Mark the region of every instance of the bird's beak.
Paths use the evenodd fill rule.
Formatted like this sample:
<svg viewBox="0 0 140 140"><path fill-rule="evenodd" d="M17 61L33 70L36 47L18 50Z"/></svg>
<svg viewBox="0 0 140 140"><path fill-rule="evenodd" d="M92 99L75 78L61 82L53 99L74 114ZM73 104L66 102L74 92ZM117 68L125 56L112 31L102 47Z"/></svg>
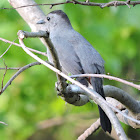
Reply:
<svg viewBox="0 0 140 140"><path fill-rule="evenodd" d="M45 24L46 22L44 20L40 20L35 24Z"/></svg>

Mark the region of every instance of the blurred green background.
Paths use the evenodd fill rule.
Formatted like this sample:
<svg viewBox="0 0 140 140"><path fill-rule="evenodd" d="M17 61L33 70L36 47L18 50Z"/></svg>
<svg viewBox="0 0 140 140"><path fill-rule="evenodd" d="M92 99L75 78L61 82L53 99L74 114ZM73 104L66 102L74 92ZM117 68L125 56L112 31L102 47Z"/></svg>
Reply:
<svg viewBox="0 0 140 140"><path fill-rule="evenodd" d="M54 84L56 81L56 74L44 66L38 65L40 66L35 66L21 73L0 97L0 121L3 121L9 125L7 126L0 124L0 140L66 140L74 140L99 117L96 104L89 103L81 107L77 107L67 104L59 97L57 97ZM139 71L140 65L140 11L139 13L140 6L138 5L130 9L126 6L112 7L102 9L98 7L83 6L70 4L67 5L55 6L51 9L47 6L41 6L41 8L46 14L50 11L60 9L66 12L75 30L81 33L98 51L106 62L105 65L106 73L118 77L129 80L135 80L135 83L139 84L140 75ZM11 41L15 40L18 44L17 35L18 30L30 31L28 26L15 10L10 9L6 10L0 9L0 37ZM16 46L12 46L9 50L0 60L0 67L4 67L4 60L8 67L21 67L35 61L20 48ZM118 82L104 79L104 84L113 85L123 89L129 93L135 98L140 99L140 92L135 89ZM41 43L39 39L26 39L25 44L29 47L42 51L47 51ZM129 137L134 140L140 140L140 131L131 128L122 123L123 128ZM104 134L100 128L95 134L91 135L88 139L109 139L109 137ZM6 50L9 45L7 43L0 41L0 55ZM8 70L4 80L4 85L16 71L14 70ZM1 0L0 8L11 7L7 0ZM44 0L36 0L37 3L50 3L50 1ZM0 70L0 83L2 81L4 70ZM64 0L52 0L51 3L56 2L61 2ZM46 58L38 54L42 59L46 60ZM98 2L104 2L95 0Z"/></svg>

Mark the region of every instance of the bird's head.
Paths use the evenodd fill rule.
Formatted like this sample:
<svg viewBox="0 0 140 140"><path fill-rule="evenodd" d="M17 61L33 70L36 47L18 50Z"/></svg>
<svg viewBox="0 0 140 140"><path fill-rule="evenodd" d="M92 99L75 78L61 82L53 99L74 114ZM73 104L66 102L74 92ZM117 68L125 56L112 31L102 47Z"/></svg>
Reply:
<svg viewBox="0 0 140 140"><path fill-rule="evenodd" d="M72 28L70 21L67 15L61 10L57 10L53 11L48 14L47 15L45 20L42 20L38 21L37 25L38 24L44 24L44 22L47 26L48 32L55 31L62 31L66 29Z"/></svg>
<svg viewBox="0 0 140 140"><path fill-rule="evenodd" d="M51 33L51 30L55 30L59 29L62 30L66 28L71 28L71 24L69 18L68 17L63 11L59 10L57 10L50 12L46 17L48 29Z"/></svg>

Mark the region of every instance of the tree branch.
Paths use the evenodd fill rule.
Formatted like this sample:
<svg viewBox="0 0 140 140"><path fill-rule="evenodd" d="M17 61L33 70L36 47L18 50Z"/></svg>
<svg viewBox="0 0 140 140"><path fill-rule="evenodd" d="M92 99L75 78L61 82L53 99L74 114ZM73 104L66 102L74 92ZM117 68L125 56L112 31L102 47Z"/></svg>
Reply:
<svg viewBox="0 0 140 140"><path fill-rule="evenodd" d="M108 107L107 103L103 98L102 96L95 92L94 93L93 95L93 91L90 90L86 87L77 81L76 81L72 79L68 76L63 73L59 70L48 64L44 61L35 55L27 49L23 42L23 38L19 38L19 41L22 46L23 50L28 54L39 62L41 63L52 70L58 74L81 88L86 91L85 94L86 95L97 103L105 112L109 118L115 129L118 137L121 140L127 140L127 138L116 116L113 111L112 111L110 107Z"/></svg>
<svg viewBox="0 0 140 140"><path fill-rule="evenodd" d="M114 111L119 113L126 118L131 120L132 121L136 123L138 123L138 124L140 128L140 123L139 119L135 119L131 117L133 115L129 116L123 113L118 109L116 108L118 108L118 104L120 103L116 102L118 103L115 102L111 99L110 103L105 103L110 107L114 110ZM88 96L89 97L87 92L85 91L81 88L76 85L70 85L66 88L66 92L69 93L73 92L74 93L79 94L83 94ZM112 96L114 94L113 90L113 86L111 86L112 88ZM90 91L94 92L95 95L97 93L91 89L88 90L92 90ZM140 113L137 113L138 117L140 114ZM119 89L118 92L115 94L119 94ZM105 94L106 94L106 90L105 89ZM139 105L140 106L139 102L137 105ZM116 91L116 86L115 89ZM105 86L103 87L105 88Z"/></svg>
<svg viewBox="0 0 140 140"><path fill-rule="evenodd" d="M9 43L16 46L21 47L21 45L10 41L2 38L0 38L0 40L4 42ZM31 48L26 47L31 51L42 55L43 55L47 57L47 56L46 52L42 52L35 50Z"/></svg>
<svg viewBox="0 0 140 140"><path fill-rule="evenodd" d="M71 78L84 77L94 77L105 78L110 80L114 80L125 84L133 87L139 90L140 90L140 85L135 84L131 82L129 82L125 80L112 76L103 74L77 74L79 75L74 75L70 76Z"/></svg>
<svg viewBox="0 0 140 140"><path fill-rule="evenodd" d="M94 6L102 8L115 6L115 7L119 6L123 6L125 5L129 7L127 8L131 8L130 6L131 4L134 8L135 5L139 5L140 3L140 1L129 1L131 0L123 1L113 1L106 3L102 3L90 2L88 1L84 2L76 0L68 0L64 2L55 3L51 3L37 4L31 4L20 6L18 6L14 8L0 8L3 9L17 9L15 10L20 9L22 9L26 7L40 6L44 6L49 5L50 7L50 9L54 7L55 6L67 4L74 4L74 5L76 4L86 6Z"/></svg>
<svg viewBox="0 0 140 140"><path fill-rule="evenodd" d="M122 103L122 104L126 106L126 108L132 112L132 113L136 114L140 113L140 105L138 101L137 101L127 93L121 89L118 88L113 86L107 85L105 87L104 85L104 90L106 98L107 97L111 97L117 100Z"/></svg>
<svg viewBox="0 0 140 140"><path fill-rule="evenodd" d="M96 132L96 130L98 130L100 126L100 119L99 119L91 125L83 134L79 136L77 140L84 140L90 135L94 132Z"/></svg>
<svg viewBox="0 0 140 140"><path fill-rule="evenodd" d="M7 70L18 70L22 67L13 68L15 67L8 67L10 68L7 67ZM6 68L0 68L0 70L5 70Z"/></svg>
<svg viewBox="0 0 140 140"><path fill-rule="evenodd" d="M32 62L34 63L31 63L19 69L10 79L2 89L1 88L0 95L6 90L9 85L11 85L12 81L22 72L32 66L36 65L40 65L42 63L36 62Z"/></svg>
<svg viewBox="0 0 140 140"><path fill-rule="evenodd" d="M4 79L7 71L7 64L6 66L5 61L4 63L6 68L4 73L1 85L0 96L2 94L3 86Z"/></svg>
<svg viewBox="0 0 140 140"><path fill-rule="evenodd" d="M3 57L10 48L12 44L10 44L8 48L6 50L0 57L0 59Z"/></svg>

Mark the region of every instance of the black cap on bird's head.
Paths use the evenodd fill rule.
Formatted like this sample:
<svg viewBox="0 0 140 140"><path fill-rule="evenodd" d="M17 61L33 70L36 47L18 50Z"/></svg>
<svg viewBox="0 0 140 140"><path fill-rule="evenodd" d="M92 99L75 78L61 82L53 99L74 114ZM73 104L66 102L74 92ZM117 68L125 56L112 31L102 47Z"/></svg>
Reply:
<svg viewBox="0 0 140 140"><path fill-rule="evenodd" d="M47 15L46 19L47 19L48 28L50 31L54 29L56 30L56 29L60 28L61 30L65 28L71 28L72 27L69 19L67 15L61 10L56 10L51 12Z"/></svg>
<svg viewBox="0 0 140 140"><path fill-rule="evenodd" d="M67 29L72 28L70 21L67 15L61 10L57 10L53 11L47 14L46 18L45 20L41 20L36 23L39 24L46 24L47 26L47 28L49 32L53 30L59 30L57 29L61 30L59 29L63 30L64 28Z"/></svg>
<svg viewBox="0 0 140 140"><path fill-rule="evenodd" d="M64 29L67 29L72 28L70 21L68 17L63 11L59 10L57 10L50 12L46 17L46 22L48 30L50 33L53 29L53 31L60 30L58 31L62 30L61 31Z"/></svg>
<svg viewBox="0 0 140 140"><path fill-rule="evenodd" d="M59 16L66 22L69 24L70 24L70 21L67 15L61 10L56 10L51 12L47 15L49 16L51 14L55 14Z"/></svg>

